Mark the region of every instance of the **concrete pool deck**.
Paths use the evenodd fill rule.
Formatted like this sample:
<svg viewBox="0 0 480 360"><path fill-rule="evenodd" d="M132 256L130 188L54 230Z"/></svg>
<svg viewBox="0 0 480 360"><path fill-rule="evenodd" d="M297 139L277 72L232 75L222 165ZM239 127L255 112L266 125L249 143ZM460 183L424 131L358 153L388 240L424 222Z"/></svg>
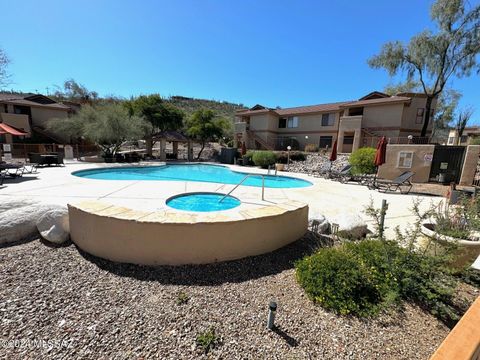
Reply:
<svg viewBox="0 0 480 360"><path fill-rule="evenodd" d="M235 185L185 181L164 181L98 180L78 177L70 174L75 171L110 166L133 166L129 164L97 164L72 161L67 163L65 167L38 168L38 174L25 174L23 178L6 181L0 189L0 201L28 199L46 203L65 205L69 203L73 204L86 200L97 200L114 205L127 207L132 209L148 211L166 210L186 214L181 211L172 209L165 204L166 199L177 194L187 192L229 192ZM310 217L321 214L329 218L339 215L345 212L357 214L366 220L371 220L362 212L372 198L375 206L380 207L381 199L386 199L389 204L386 220L387 236L392 236L395 226L406 227L415 217L409 212L415 198L422 200L421 207L426 208L432 203L436 204L443 198L422 196L381 193L356 184L344 184L320 178L315 178L302 174L279 172L279 175L292 176L304 179L313 183L311 187L278 189L265 187L265 201L261 200L261 187L240 186L231 194L242 200L242 205L233 209L224 211L220 213L233 215L243 211L294 200L307 203L310 209ZM236 166L230 166L233 170L252 173L267 174L266 170ZM164 164L148 162L141 165L150 166Z"/></svg>

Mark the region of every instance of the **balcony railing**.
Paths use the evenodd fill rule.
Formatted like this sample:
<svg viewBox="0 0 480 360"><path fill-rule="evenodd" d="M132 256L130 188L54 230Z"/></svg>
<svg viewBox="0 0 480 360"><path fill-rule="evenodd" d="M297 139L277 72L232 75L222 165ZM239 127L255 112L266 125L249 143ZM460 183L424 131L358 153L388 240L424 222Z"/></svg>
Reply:
<svg viewBox="0 0 480 360"><path fill-rule="evenodd" d="M242 133L248 130L249 128L249 124L245 122L238 122L234 124L234 127L235 133Z"/></svg>
<svg viewBox="0 0 480 360"><path fill-rule="evenodd" d="M407 137L387 137L388 144L394 145L405 144L431 144L431 137L415 137L411 138ZM376 147L378 143L381 139L381 136L367 137L362 137L361 145L364 147Z"/></svg>

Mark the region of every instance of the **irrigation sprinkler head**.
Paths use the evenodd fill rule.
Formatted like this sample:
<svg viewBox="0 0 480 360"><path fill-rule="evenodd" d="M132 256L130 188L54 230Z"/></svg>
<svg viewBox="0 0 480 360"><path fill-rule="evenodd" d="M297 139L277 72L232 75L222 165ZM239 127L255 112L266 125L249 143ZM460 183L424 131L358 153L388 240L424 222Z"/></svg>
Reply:
<svg viewBox="0 0 480 360"><path fill-rule="evenodd" d="M277 307L277 303L275 301L271 301L269 304L269 310L267 322L267 327L270 331L271 330L273 329L275 325L274 324Z"/></svg>

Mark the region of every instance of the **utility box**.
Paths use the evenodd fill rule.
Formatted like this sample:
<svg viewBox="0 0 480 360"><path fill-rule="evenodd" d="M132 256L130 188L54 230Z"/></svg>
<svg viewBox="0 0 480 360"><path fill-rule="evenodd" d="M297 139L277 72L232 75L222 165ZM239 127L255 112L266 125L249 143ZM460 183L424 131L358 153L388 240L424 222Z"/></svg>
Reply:
<svg viewBox="0 0 480 360"><path fill-rule="evenodd" d="M73 147L70 145L65 145L64 150L64 158L67 159L72 160L74 158Z"/></svg>
<svg viewBox="0 0 480 360"><path fill-rule="evenodd" d="M220 158L220 162L226 164L234 164L235 158L237 154L237 148L221 148Z"/></svg>

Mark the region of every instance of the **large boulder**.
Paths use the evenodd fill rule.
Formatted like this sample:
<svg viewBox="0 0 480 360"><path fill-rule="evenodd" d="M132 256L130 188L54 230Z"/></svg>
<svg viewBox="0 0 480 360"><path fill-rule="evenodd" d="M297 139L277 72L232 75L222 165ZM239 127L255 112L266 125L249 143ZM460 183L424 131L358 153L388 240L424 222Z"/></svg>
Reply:
<svg viewBox="0 0 480 360"><path fill-rule="evenodd" d="M36 223L43 215L52 210L62 208L58 205L44 204L37 203L27 199L15 199L17 200L5 201L2 202L0 216L0 244L14 242L28 238L38 233Z"/></svg>
<svg viewBox="0 0 480 360"><path fill-rule="evenodd" d="M349 239L360 239L366 236L367 233L369 233L367 223L359 215L352 213L344 212L330 219L331 224L335 224L338 225L338 231L340 234L340 236Z"/></svg>
<svg viewBox="0 0 480 360"><path fill-rule="evenodd" d="M69 238L69 226L68 209L65 207L58 207L48 211L42 216L37 220L36 225L38 230L40 234L44 239L53 243L60 244L66 242Z"/></svg>

